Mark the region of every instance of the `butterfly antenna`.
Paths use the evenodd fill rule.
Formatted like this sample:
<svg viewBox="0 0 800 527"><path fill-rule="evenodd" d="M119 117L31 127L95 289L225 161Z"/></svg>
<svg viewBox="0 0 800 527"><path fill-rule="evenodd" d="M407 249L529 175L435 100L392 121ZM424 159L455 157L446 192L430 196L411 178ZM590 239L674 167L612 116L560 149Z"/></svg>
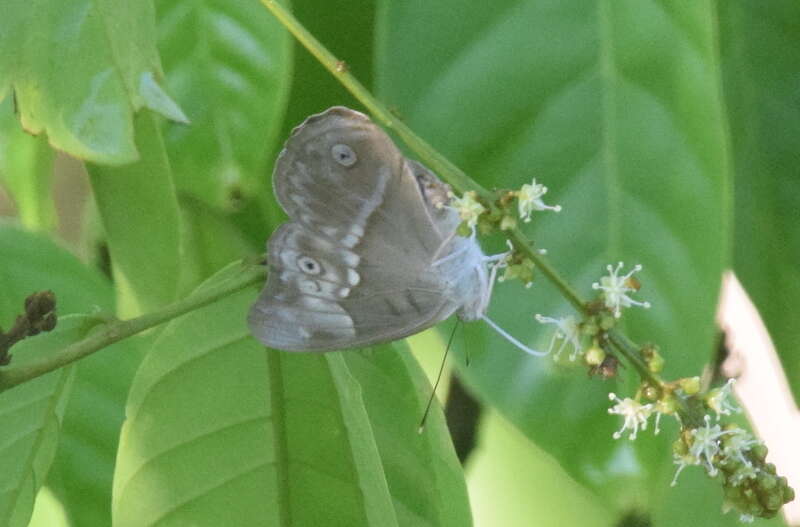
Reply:
<svg viewBox="0 0 800 527"><path fill-rule="evenodd" d="M418 433L422 434L431 406L436 394L437 389L441 379L448 354L450 349L457 329L461 321L460 319L457 319L456 323L453 328L438 372L437 377L418 428Z"/></svg>
<svg viewBox="0 0 800 527"><path fill-rule="evenodd" d="M489 326L511 343L523 351L534 356L544 356L548 354L548 352L543 352L535 350L525 345L504 330L485 315L481 315L481 319L485 321Z"/></svg>
<svg viewBox="0 0 800 527"><path fill-rule="evenodd" d="M465 349L465 366L468 367L470 366L471 362L471 356L469 352L469 347L468 349L465 345L464 351Z"/></svg>

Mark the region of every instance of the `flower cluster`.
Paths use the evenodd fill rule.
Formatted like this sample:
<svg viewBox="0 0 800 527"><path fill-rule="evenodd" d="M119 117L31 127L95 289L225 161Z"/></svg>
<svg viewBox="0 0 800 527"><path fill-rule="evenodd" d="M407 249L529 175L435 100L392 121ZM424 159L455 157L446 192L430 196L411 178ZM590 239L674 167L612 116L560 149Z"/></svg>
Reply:
<svg viewBox="0 0 800 527"><path fill-rule="evenodd" d="M674 461L678 466L672 485L676 484L678 476L685 467L693 465L703 466L709 476L713 478L721 476L726 502L726 509L736 508L741 514L740 519L745 522L750 521L755 517L773 517L782 505L794 499L794 492L788 485L786 478L777 476L774 465L766 462L767 449L761 442L753 437L749 432L734 425L722 426L718 424L711 424L711 417L706 414L703 426L692 429L685 429L673 446Z"/></svg>
<svg viewBox="0 0 800 527"><path fill-rule="evenodd" d="M610 407L607 413L622 417L622 426L612 434L612 438L635 440L640 431L648 430L650 418L654 418L654 433L658 435L661 416L668 415L676 418L680 431L679 437L673 444L673 459L677 469L671 485L676 485L680 473L689 466L702 466L708 477L721 479L727 507L737 509L742 521L751 521L756 517L772 517L786 503L794 499L794 492L783 477L778 477L774 466L766 462L766 447L749 432L737 426L721 422L722 418L742 411L731 401L733 380L719 387L707 390L699 377L688 377L666 382L659 377L665 362L654 344L639 348L614 329L623 309L635 306L649 308L651 303L633 298L642 285L633 275L643 269L638 264L625 273L623 262L606 266L607 274L591 285L599 293L596 299L580 307L581 316L553 317L535 314L537 323L552 325L554 329L546 354L552 354L556 360L567 349L570 362L580 358L591 374L610 378L616 376L620 357L624 356L640 374L642 381L634 397L622 397L609 392ZM519 219L530 223L533 211L560 211L562 207L546 205L542 200L548 189L534 180L517 190L505 191L496 202L480 201L475 192L467 192L459 199L451 194L449 207L458 212L461 222L459 235L475 234L476 226L484 233L494 229L507 230L515 228ZM497 281L518 278L529 287L532 283L535 257L529 256L509 245L509 252L489 257L492 281L501 269L505 270ZM516 201L519 217L514 216L513 205Z"/></svg>

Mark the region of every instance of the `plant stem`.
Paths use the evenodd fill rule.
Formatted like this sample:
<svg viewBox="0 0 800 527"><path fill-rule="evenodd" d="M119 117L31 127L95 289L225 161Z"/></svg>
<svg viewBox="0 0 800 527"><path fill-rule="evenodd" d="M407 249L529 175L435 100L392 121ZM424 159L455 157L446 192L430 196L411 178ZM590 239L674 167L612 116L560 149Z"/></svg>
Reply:
<svg viewBox="0 0 800 527"><path fill-rule="evenodd" d="M556 286L565 298L567 298L577 311L584 315L588 314L587 306L585 301L580 296L542 255L535 250L532 243L528 240L523 232L519 228L514 228L510 233L510 238L513 242L515 247L533 261L537 269L544 274L547 279Z"/></svg>
<svg viewBox="0 0 800 527"><path fill-rule="evenodd" d="M114 343L178 317L188 312L198 309L250 286L262 283L266 275L266 270L264 266L252 264L239 264L242 271L224 282L200 289L188 297L157 310L129 320L115 320L99 324L99 328L83 340L76 342L53 354L22 365L0 369L0 393L13 387L72 363Z"/></svg>
<svg viewBox="0 0 800 527"><path fill-rule="evenodd" d="M663 381L658 375L651 371L639 354L639 346L619 330L612 328L607 332L609 339L620 352L634 367L638 371L641 378L647 380L653 387L661 392L663 389Z"/></svg>

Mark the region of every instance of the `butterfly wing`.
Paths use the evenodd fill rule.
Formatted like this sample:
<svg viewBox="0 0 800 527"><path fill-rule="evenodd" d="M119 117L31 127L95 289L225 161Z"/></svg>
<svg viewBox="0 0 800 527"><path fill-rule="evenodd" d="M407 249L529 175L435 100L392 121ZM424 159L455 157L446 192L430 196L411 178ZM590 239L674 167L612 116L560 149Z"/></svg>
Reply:
<svg viewBox="0 0 800 527"><path fill-rule="evenodd" d="M294 131L276 163L273 182L277 198L292 220L275 231L268 244L269 277L265 289L250 311L248 320L252 333L270 348L300 351L323 351L369 345L408 336L445 319L461 306L462 301L451 294L452 286L432 263L435 254L457 226L458 218L452 211L434 206L445 199L446 187L420 165L405 159L388 136L363 114L337 106L312 117Z"/></svg>

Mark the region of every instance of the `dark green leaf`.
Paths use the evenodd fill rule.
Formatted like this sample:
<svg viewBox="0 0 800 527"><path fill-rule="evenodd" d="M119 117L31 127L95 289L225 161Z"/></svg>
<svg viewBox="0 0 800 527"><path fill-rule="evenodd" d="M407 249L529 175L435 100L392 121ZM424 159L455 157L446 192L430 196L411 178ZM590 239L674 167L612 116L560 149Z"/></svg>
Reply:
<svg viewBox="0 0 800 527"><path fill-rule="evenodd" d="M797 322L797 313L800 308L800 193L800 96L797 73L800 68L800 3L788 0L777 0L770 2L718 2L722 62L736 172L735 189L735 270L760 312L777 348L794 393L795 401L800 401L800 326Z"/></svg>
<svg viewBox="0 0 800 527"><path fill-rule="evenodd" d="M635 296L652 302L652 310L626 313L627 327L634 338L659 344L667 361L667 377L699 374L715 345L714 315L721 272L728 259L729 191L725 128L713 31L714 13L708 4L659 2L506 1L471 5L468 11L458 1L385 3L379 25L376 82L383 100L436 147L487 187L516 188L535 177L551 189L546 201L563 205L563 213L538 213L528 231L559 269L586 296L610 262L643 263L642 291ZM609 433L618 423L606 415L606 392L613 389L632 396L631 389L590 380L577 368L569 372L569 381L557 378L550 360L526 357L482 326L469 329L470 366L462 370L478 392L557 458L567 471L581 482L619 501L625 500L619 485L637 485L643 472L657 480L671 463L668 434L638 440L638 453L621 441L614 442ZM540 349L547 348L553 329L534 324L533 313L562 317L573 311L541 278L530 292L512 283L497 288L490 315L516 336ZM617 470L620 462L630 469Z"/></svg>
<svg viewBox="0 0 800 527"><path fill-rule="evenodd" d="M317 39L324 43L332 53L347 64L348 69L366 86L372 86L373 68L373 53L375 6L375 0L293 0L293 13ZM294 78L287 115L281 139L287 138L293 127L298 125L309 115L323 111L329 106L342 105L358 108L359 104L333 76L304 48L298 45L294 60Z"/></svg>

